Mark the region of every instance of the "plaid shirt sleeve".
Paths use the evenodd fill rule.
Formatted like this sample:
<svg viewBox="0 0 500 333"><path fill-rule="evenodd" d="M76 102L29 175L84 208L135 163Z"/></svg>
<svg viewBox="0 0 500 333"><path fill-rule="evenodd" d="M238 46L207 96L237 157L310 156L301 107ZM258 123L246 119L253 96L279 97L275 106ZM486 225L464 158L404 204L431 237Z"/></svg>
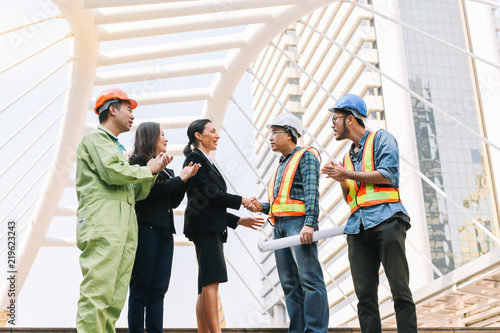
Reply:
<svg viewBox="0 0 500 333"><path fill-rule="evenodd" d="M270 206L271 205L267 202L260 202L261 206L261 212L265 214L269 214Z"/></svg>
<svg viewBox="0 0 500 333"><path fill-rule="evenodd" d="M312 152L306 151L300 161L299 165L300 177L301 177L304 196L305 210L305 218L304 225L316 227L318 225L319 211L319 176L320 164L318 160ZM295 180L292 186L292 191L294 190ZM296 178L298 173L297 171Z"/></svg>

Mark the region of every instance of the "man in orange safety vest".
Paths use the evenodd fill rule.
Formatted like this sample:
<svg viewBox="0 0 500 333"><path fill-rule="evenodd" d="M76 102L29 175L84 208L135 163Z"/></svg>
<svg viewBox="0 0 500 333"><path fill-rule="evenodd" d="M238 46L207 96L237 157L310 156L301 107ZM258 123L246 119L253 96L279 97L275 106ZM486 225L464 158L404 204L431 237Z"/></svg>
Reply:
<svg viewBox="0 0 500 333"><path fill-rule="evenodd" d="M273 151L281 153L280 162L269 183L268 195L269 201L260 203L253 197L254 212L262 212L269 215L269 220L274 227L274 239L297 235L300 235L301 245L286 248L275 251L276 264L281 284L285 295L288 314L290 319L289 332L328 332L329 309L326 290L321 266L318 260L318 253L317 242L313 242L313 231L318 230L319 200L318 184L320 167L317 152L312 148L301 148L297 146L297 139L302 136L302 125L300 120L292 114L282 114L266 127L271 130L269 141Z"/></svg>
<svg viewBox="0 0 500 333"><path fill-rule="evenodd" d="M363 333L381 333L381 323L378 302L379 271L381 262L391 288L397 322L398 332L417 333L417 323L415 307L409 285L409 270L405 252L406 231L410 226L410 219L400 199L399 192L399 153L396 140L390 133L384 130L373 132L366 129L364 122L367 116L367 108L365 102L359 96L348 94L340 98L332 109L328 111L333 112L332 127L337 141L348 139L353 142L342 163L331 162L322 168L322 173L339 182L345 199L349 206L351 213L344 230L347 235L348 254L354 287L358 300L358 318Z"/></svg>

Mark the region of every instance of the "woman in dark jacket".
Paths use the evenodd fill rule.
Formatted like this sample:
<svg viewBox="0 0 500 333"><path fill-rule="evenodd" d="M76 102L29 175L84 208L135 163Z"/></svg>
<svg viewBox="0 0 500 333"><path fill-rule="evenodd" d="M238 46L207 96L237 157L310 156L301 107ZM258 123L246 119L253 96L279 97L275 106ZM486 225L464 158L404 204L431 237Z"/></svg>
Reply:
<svg viewBox="0 0 500 333"><path fill-rule="evenodd" d="M201 119L191 123L187 131L189 142L184 151L186 158L184 165L189 165L193 163L201 165L198 173L187 181L187 191L188 201L185 214L184 233L194 243L198 262L198 296L196 308L198 331L216 333L221 332L218 315L218 289L219 283L227 281L227 273L223 250L223 244L227 238L227 227L236 228L238 224L254 229L263 225L263 219L247 217L242 218L227 212L227 208L239 209L242 204L246 207L252 204L250 199L236 195L227 193L227 187L223 177L209 156L210 152L216 150L219 137L213 124L207 119Z"/></svg>
<svg viewBox="0 0 500 333"><path fill-rule="evenodd" d="M175 232L173 211L181 202L184 196L186 188L186 181L197 172L199 165L190 164L181 171L179 176L175 176L173 170L167 168L160 172L147 198L137 202L135 206L138 224L138 246L130 284L130 291L128 313L129 333L144 332L144 313L146 309L146 329L148 333L163 332L163 307L164 297L168 288L171 272L174 245L173 236ZM146 165L149 159L166 152L167 141L158 123L152 122L147 122L142 124L137 128L133 154L130 159L130 164ZM170 161L173 157L167 157Z"/></svg>

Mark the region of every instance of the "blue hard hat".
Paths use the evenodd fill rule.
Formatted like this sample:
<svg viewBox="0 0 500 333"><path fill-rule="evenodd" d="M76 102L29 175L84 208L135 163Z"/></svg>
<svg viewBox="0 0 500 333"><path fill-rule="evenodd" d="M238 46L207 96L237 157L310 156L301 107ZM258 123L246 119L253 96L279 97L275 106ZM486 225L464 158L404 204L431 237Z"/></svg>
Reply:
<svg viewBox="0 0 500 333"><path fill-rule="evenodd" d="M367 117L367 108L366 104L362 98L356 95L352 94L346 94L338 100L333 108L327 109L331 112L342 109L346 109L352 112L354 116L363 120L363 119Z"/></svg>

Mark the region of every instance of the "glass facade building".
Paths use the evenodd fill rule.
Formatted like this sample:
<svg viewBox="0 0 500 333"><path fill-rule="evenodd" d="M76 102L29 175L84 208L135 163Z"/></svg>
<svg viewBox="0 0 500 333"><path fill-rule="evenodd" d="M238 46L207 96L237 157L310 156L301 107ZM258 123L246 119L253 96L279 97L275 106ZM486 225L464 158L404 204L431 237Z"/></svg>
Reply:
<svg viewBox="0 0 500 333"><path fill-rule="evenodd" d="M412 110L421 172L456 202L461 203L474 218L489 230L498 235L497 211L489 168L489 158L487 149L480 139L455 124L444 114L427 106L416 98L412 98ZM482 133L481 103L476 98L475 72L466 55L408 29L403 29L403 37L409 84L409 88L452 115L458 120L477 132ZM426 182L422 181L427 226L432 262L444 275L494 248L493 241L473 225L472 218L467 216L447 200ZM468 48L467 27L464 22L460 1L439 1L421 0L419 1L400 1L400 15L403 22L434 35L464 49Z"/></svg>

